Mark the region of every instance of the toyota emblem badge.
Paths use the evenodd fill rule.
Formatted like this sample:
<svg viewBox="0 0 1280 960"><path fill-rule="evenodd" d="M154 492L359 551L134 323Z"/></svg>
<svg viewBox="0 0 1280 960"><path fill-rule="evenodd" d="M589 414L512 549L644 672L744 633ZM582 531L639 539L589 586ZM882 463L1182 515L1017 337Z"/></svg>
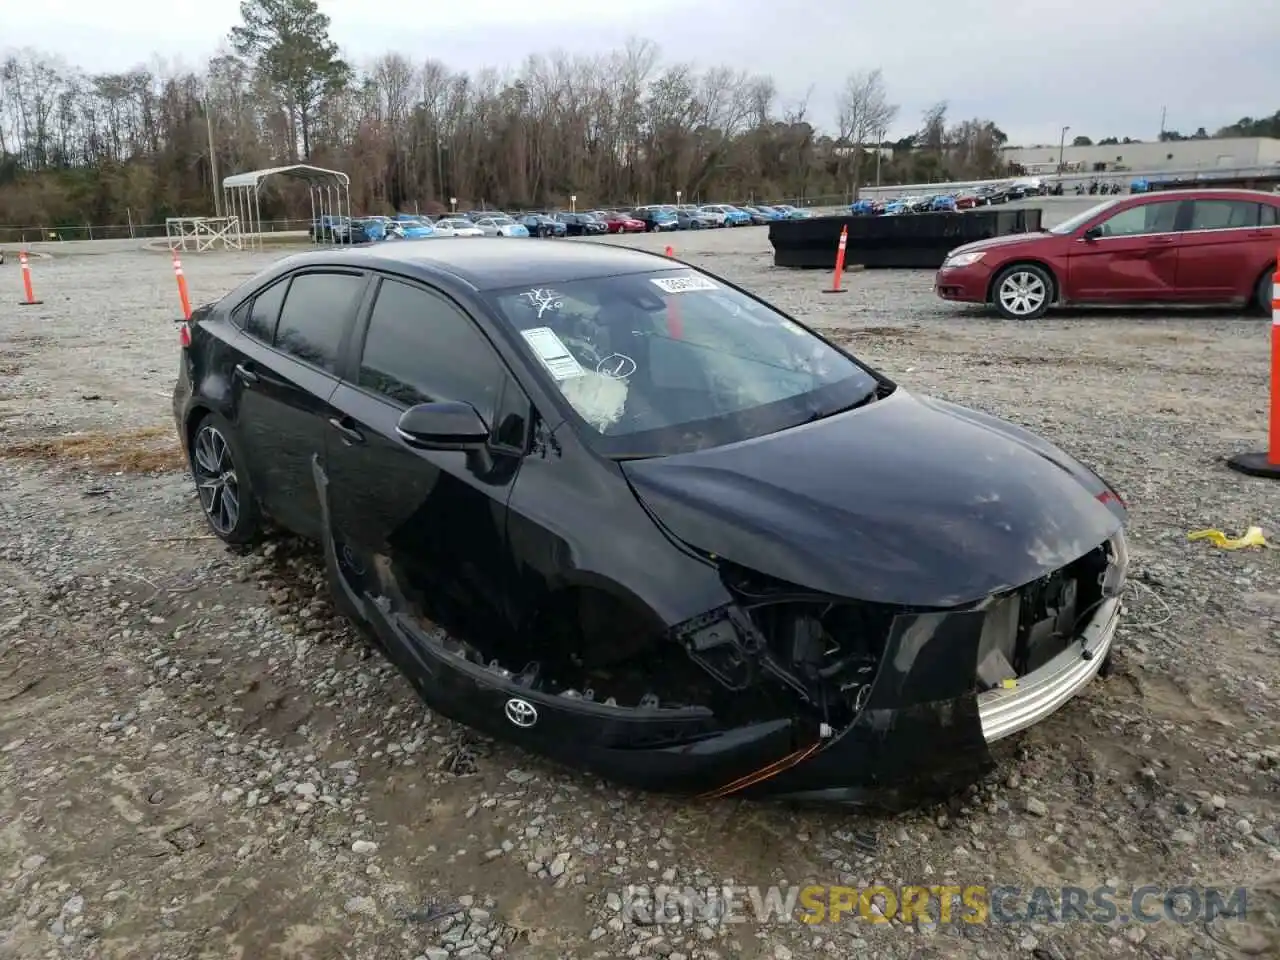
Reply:
<svg viewBox="0 0 1280 960"><path fill-rule="evenodd" d="M505 713L508 719L515 725L522 728L527 728L532 726L537 722L538 714L536 707L527 701L519 698L510 698L505 705Z"/></svg>

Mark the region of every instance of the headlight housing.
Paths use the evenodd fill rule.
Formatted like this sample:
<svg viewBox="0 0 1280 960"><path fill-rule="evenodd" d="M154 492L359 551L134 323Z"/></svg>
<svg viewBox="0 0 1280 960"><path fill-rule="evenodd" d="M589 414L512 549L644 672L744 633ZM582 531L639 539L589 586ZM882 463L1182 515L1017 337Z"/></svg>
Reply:
<svg viewBox="0 0 1280 960"><path fill-rule="evenodd" d="M944 263L943 267L963 267L972 265L981 261L985 256L985 251L977 251L958 254L948 257Z"/></svg>

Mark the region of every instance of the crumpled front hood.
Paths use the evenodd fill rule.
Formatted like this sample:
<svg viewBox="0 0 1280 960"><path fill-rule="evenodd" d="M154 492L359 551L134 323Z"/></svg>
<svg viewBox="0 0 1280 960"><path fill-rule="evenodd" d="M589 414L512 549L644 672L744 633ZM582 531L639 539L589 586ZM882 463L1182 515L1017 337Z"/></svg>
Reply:
<svg viewBox="0 0 1280 960"><path fill-rule="evenodd" d="M911 396L900 388L889 397L841 415L738 444L669 457L623 462L621 466L640 499L672 536L696 548L748 568L811 589L868 601L926 607L951 607L981 599L992 592L1023 585L1084 555L1114 534L1124 519L1124 507L1097 499L1109 489L1092 472L1049 443L1012 424L949 403Z"/></svg>

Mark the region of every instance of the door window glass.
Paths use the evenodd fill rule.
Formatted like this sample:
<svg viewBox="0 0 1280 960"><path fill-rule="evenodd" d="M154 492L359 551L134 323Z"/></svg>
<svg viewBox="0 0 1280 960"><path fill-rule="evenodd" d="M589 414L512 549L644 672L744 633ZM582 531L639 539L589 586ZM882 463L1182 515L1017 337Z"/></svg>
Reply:
<svg viewBox="0 0 1280 960"><path fill-rule="evenodd" d="M1189 230L1208 230L1258 227L1261 206L1257 203L1228 200L1197 200L1192 202L1192 212Z"/></svg>
<svg viewBox="0 0 1280 960"><path fill-rule="evenodd" d="M466 314L443 297L407 283L383 279L370 319L359 370L359 385L405 405L438 401L460 401L472 404L488 425L493 423L496 401L506 373L491 345Z"/></svg>
<svg viewBox="0 0 1280 960"><path fill-rule="evenodd" d="M248 317L244 327L245 332L266 344L272 343L281 309L289 283L289 277L277 282L258 294L249 306Z"/></svg>
<svg viewBox="0 0 1280 960"><path fill-rule="evenodd" d="M1272 227L1280 225L1280 210L1276 207L1269 204L1261 204L1259 226L1264 227Z"/></svg>
<svg viewBox="0 0 1280 960"><path fill-rule="evenodd" d="M1173 200L1142 204L1120 211L1100 225L1104 237L1126 236L1173 232L1180 201Z"/></svg>
<svg viewBox="0 0 1280 960"><path fill-rule="evenodd" d="M293 278L281 312L274 343L277 348L303 361L331 372L336 372L343 339L348 325L353 318L364 286L364 277L357 274L333 273L303 273Z"/></svg>

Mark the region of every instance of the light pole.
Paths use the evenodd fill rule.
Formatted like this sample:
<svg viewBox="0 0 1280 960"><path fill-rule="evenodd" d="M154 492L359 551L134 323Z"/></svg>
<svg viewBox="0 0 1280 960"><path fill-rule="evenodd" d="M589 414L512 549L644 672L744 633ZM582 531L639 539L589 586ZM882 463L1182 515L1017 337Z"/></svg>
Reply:
<svg viewBox="0 0 1280 960"><path fill-rule="evenodd" d="M1069 126L1064 126L1061 132L1058 171L1059 176L1063 174L1064 163L1065 137L1070 128Z"/></svg>

